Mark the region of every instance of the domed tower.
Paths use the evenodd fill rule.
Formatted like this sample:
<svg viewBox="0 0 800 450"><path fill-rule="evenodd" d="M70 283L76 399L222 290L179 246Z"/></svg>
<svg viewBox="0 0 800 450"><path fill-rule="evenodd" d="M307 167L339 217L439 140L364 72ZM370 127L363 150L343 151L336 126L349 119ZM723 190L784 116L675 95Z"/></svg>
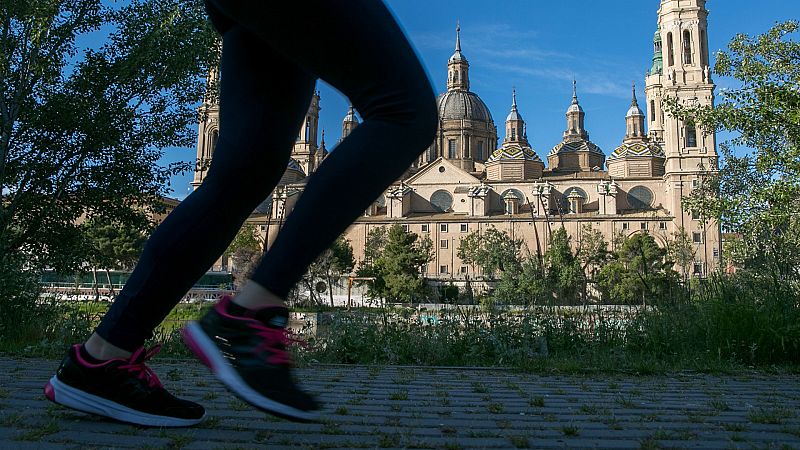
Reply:
<svg viewBox="0 0 800 450"><path fill-rule="evenodd" d="M477 95L469 91L469 63L461 51L460 26L457 26L456 47L448 62L448 72L447 91L438 96L439 124L436 139L426 153L421 156L420 165L433 161L439 157L443 157L468 172L476 172L476 163L483 163L497 144L497 131L488 107Z"/></svg>
<svg viewBox="0 0 800 450"><path fill-rule="evenodd" d="M649 121L648 128L651 139L659 142L663 141L664 125L664 116L661 103L663 88L661 82L663 71L663 59L662 40L660 31L656 31L653 39L654 53L652 60L652 66L647 74L645 89Z"/></svg>
<svg viewBox="0 0 800 450"><path fill-rule="evenodd" d="M486 163L486 171L487 179L495 181L516 180L525 180L541 178L544 167L544 164L529 144L527 137L524 120L518 110L516 100L516 92L512 91L512 107L506 121L506 135L501 147L494 151Z"/></svg>
<svg viewBox="0 0 800 450"><path fill-rule="evenodd" d="M567 123L567 129L563 134L563 140L548 153L548 163L553 173L564 172L597 171L602 170L604 164L605 156L601 149L589 140L589 135L584 126L585 114L578 101L577 94L576 81L573 80L573 93L572 102L566 113Z"/></svg>
<svg viewBox="0 0 800 450"><path fill-rule="evenodd" d="M359 120L356 116L355 111L351 103L350 104L346 115L343 121L342 129L342 133L340 141L347 137L359 124Z"/></svg>
<svg viewBox="0 0 800 450"><path fill-rule="evenodd" d="M638 104L634 85L632 89L632 98L631 105L626 115L626 134L622 144L614 150L607 160L609 175L613 177L649 177L662 176L664 172L664 153L659 144L648 138L645 132L645 116Z"/></svg>

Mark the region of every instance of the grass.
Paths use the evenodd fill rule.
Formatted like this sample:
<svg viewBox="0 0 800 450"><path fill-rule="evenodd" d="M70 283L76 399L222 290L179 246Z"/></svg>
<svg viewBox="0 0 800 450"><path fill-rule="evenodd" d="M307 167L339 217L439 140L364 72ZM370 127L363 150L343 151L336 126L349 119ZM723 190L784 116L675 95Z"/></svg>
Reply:
<svg viewBox="0 0 800 450"><path fill-rule="evenodd" d="M37 441L46 436L59 432L60 428L56 422L50 422L43 426L28 430L18 435L14 436L13 440L22 441Z"/></svg>
<svg viewBox="0 0 800 450"><path fill-rule="evenodd" d="M541 408L545 406L545 402L543 397L539 396L533 398L531 398L529 402L529 406L537 407Z"/></svg>
<svg viewBox="0 0 800 450"><path fill-rule="evenodd" d="M390 400L400 400L400 401L404 400L408 400L408 392L404 390L400 391L397 391L390 394L389 397Z"/></svg>
<svg viewBox="0 0 800 450"><path fill-rule="evenodd" d="M326 309L329 320L309 346L295 350L299 364L311 362L371 365L370 376L376 376L386 364L442 366L505 366L531 372L657 374L687 370L696 372L735 373L750 367L769 370L773 367L794 372L800 370L800 293L796 289L772 284L764 279L743 275L729 278L713 278L694 288L690 296L681 291L666 299L647 299L648 308L598 309L593 307L546 305L483 308L450 306L436 313L439 322L434 326L421 324L415 317L416 309L391 307L369 310ZM21 295L0 305L0 346L6 354L29 356L60 357L69 344L85 339L108 307L108 303L96 302L56 303L50 300L37 303L28 296ZM174 357L190 357L176 332L185 321L201 316L210 305L180 304L172 311L149 344L163 341L162 355ZM415 380L415 373L400 371L393 381L397 384L407 384ZM530 350L539 348L541 342L546 342L549 355L532 357ZM167 374L167 379L177 381L181 374ZM593 386L582 382L580 388L586 392ZM611 382L608 389L617 390L619 385Z"/></svg>
<svg viewBox="0 0 800 450"><path fill-rule="evenodd" d="M777 424L779 425L784 423L786 419L790 419L796 417L796 412L789 409L780 407L776 408L762 408L764 407L752 410L748 413L748 418L752 423L767 424Z"/></svg>
<svg viewBox="0 0 800 450"><path fill-rule="evenodd" d="M579 428L573 425L566 425L561 427L561 431L564 436L570 437L574 437L578 436L580 431Z"/></svg>

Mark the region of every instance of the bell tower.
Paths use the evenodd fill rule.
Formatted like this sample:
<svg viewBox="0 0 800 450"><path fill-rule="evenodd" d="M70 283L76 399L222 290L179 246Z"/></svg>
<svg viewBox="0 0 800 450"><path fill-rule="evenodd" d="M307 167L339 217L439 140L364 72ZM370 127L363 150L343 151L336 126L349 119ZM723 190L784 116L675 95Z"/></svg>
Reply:
<svg viewBox="0 0 800 450"><path fill-rule="evenodd" d="M307 175L311 175L316 169L316 154L318 150L317 140L320 105L320 99L319 92L315 92L313 96L306 115L294 146L291 157L297 161Z"/></svg>
<svg viewBox="0 0 800 450"><path fill-rule="evenodd" d="M690 120L679 119L665 111L662 102L665 98L673 99L682 106L713 106L715 86L712 81L708 50L708 13L705 0L661 0L658 12L658 36L654 39L656 54L653 59L653 67L646 78L646 89L651 117L651 136L663 141L662 146L665 156L665 184L668 202L666 206L675 218L675 225L684 228L698 246L696 252L703 265L701 273L705 275L718 264L721 250L719 225L684 210L681 198L688 196L709 174L718 171L718 158L715 132L703 130Z"/></svg>

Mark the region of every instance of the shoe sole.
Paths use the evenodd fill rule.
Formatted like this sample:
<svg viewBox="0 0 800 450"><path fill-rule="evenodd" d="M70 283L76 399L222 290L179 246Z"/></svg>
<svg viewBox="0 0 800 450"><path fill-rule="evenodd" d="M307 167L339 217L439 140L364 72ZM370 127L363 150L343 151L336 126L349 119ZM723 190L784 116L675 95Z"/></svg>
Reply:
<svg viewBox="0 0 800 450"><path fill-rule="evenodd" d="M235 394L255 407L271 414L294 421L305 422L312 422L318 420L320 416L319 411L304 411L267 398L250 387L238 374L226 360L214 342L205 333L197 322L189 322L181 332L184 342L203 364L210 368L214 375Z"/></svg>
<svg viewBox="0 0 800 450"><path fill-rule="evenodd" d="M70 386L62 382L54 375L47 383L44 388L45 395L50 401L73 409L114 419L123 422L146 426L163 427L186 427L198 424L205 418L205 414L197 419L188 419L157 415L135 410L107 399L91 394Z"/></svg>

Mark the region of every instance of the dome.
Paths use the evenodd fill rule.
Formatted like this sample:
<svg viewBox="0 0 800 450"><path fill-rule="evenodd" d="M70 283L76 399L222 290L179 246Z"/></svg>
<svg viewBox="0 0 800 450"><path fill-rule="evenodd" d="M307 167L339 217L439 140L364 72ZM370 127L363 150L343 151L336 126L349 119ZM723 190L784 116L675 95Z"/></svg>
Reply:
<svg viewBox="0 0 800 450"><path fill-rule="evenodd" d="M631 106L626 115L626 118L630 117L639 116L643 117L645 115L644 114L637 104Z"/></svg>
<svg viewBox="0 0 800 450"><path fill-rule="evenodd" d="M486 104L475 94L469 91L457 90L452 90L441 94L438 99L439 113L440 120L441 119L473 120L493 123L492 117Z"/></svg>
<svg viewBox="0 0 800 450"><path fill-rule="evenodd" d="M582 113L583 111L582 107L580 105L577 101L574 101L569 107L567 111L567 113Z"/></svg>
<svg viewBox="0 0 800 450"><path fill-rule="evenodd" d="M516 143L512 143L510 144L506 144L494 151L488 159L487 163L497 162L503 160L524 160L541 162L540 158L530 146L523 146Z"/></svg>
<svg viewBox="0 0 800 450"><path fill-rule="evenodd" d="M550 151L549 155L553 155L571 152L587 152L599 154L604 156L603 151L596 145L590 141L584 140L572 141L562 142L558 144Z"/></svg>
<svg viewBox="0 0 800 450"><path fill-rule="evenodd" d="M645 143L639 142L635 142L631 143L625 143L614 150L607 160L610 161L626 157L648 157L665 158L665 155L660 145L654 142L649 142Z"/></svg>
<svg viewBox="0 0 800 450"><path fill-rule="evenodd" d="M448 63L464 62L468 62L466 58L465 58L460 50L456 50L453 54L449 59Z"/></svg>
<svg viewBox="0 0 800 450"><path fill-rule="evenodd" d="M657 30L654 35L653 42L654 43L658 43L662 42L662 39L661 34L659 30Z"/></svg>

